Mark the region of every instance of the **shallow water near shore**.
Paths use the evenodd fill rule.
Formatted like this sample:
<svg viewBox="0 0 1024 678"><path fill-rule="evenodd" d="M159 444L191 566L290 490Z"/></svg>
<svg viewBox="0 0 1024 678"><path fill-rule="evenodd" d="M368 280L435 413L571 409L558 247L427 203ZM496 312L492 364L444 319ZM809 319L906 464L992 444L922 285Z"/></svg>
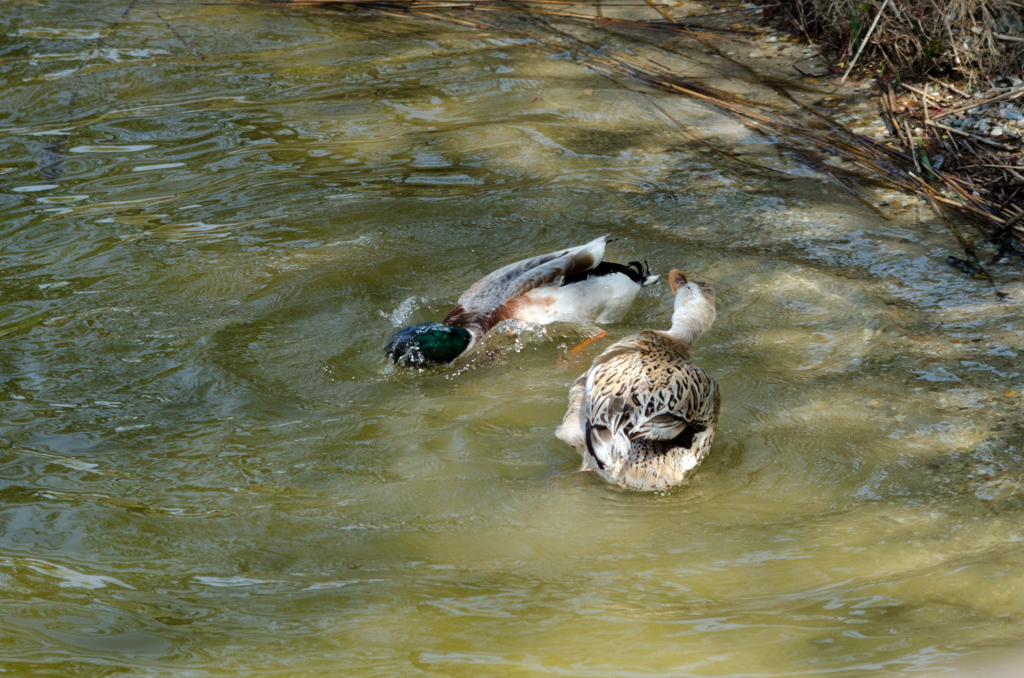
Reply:
<svg viewBox="0 0 1024 678"><path fill-rule="evenodd" d="M2 13L0 144L0 295L0 617L0 668L19 676L485 675L662 676L927 675L1001 656L1024 642L1024 472L1021 421L1023 289L1015 266L995 267L1000 292L944 264L948 255L962 256L947 228L913 197L877 189L891 222L727 118L692 102L649 95L708 139L783 172L762 172L687 142L645 96L514 40L433 25L243 5L157 6L206 59L188 50L140 3L82 74L71 124L64 124L78 66L122 10L53 0ZM675 266L716 288L719 319L694 354L724 390L720 427L712 452L688 486L659 496L622 491L578 472L578 456L554 437L572 381L603 346L642 327L667 328L672 302L663 274ZM616 235L611 260L646 260L663 279L573 365L564 354L597 329L554 326L492 341L457 370L395 372L382 357L384 343L401 325L442 318L465 288L499 265L604 235Z"/></svg>

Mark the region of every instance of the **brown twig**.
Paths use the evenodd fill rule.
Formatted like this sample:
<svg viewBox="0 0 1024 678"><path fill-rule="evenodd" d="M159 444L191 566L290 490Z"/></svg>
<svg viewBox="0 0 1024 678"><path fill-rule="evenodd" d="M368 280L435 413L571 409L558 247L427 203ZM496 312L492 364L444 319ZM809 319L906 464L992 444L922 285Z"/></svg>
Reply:
<svg viewBox="0 0 1024 678"><path fill-rule="evenodd" d="M987 99L977 101L971 104L947 110L938 118L943 118L952 115L967 111L980 106L1001 101L1014 99L1024 95L1024 89L1019 89Z"/></svg>
<svg viewBox="0 0 1024 678"><path fill-rule="evenodd" d="M939 80L931 76L928 77L937 84L963 97L968 98L970 97L970 95L957 88L952 85Z"/></svg>

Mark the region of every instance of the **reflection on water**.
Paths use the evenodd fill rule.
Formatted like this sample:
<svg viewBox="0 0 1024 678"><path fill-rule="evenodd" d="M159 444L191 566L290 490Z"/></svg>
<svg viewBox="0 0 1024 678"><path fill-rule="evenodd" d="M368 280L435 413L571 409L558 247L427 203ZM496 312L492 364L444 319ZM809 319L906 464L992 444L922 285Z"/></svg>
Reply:
<svg viewBox="0 0 1024 678"><path fill-rule="evenodd" d="M646 98L514 41L438 27L263 7L194 4L169 17L207 59L188 54L141 5L84 71L73 123L63 125L73 80L63 76L114 18L57 1L2 14L3 60L0 321L0 566L4 667L19 675L415 675L880 675L945 669L979 653L1020 644L1024 632L1020 401L1021 285L1010 268L1000 274L1008 301L944 264L953 242L921 205L889 223L732 123L690 102L664 100L672 113L734 148L749 147L790 173L768 175L680 142ZM495 341L465 369L418 374L389 371L381 349L396 326L441 318L467 286L497 265L607 234L616 233L615 260L648 259L657 274L677 266L716 287L720 318L695 355L725 391L716 446L690 486L660 497L624 492L577 473L576 453L553 438L571 381L586 365L560 367L558 360L589 328L553 327ZM664 285L647 290L605 342L669 321L672 299ZM55 132L68 148L55 179L44 176Z"/></svg>

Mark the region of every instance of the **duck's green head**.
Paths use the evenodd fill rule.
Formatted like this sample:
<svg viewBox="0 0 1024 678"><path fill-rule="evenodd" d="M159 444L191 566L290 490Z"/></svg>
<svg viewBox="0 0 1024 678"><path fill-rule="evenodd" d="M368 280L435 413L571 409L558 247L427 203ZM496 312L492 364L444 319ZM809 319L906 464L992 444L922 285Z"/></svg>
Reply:
<svg viewBox="0 0 1024 678"><path fill-rule="evenodd" d="M401 329L392 337L385 350L387 356L399 365L419 367L450 363L465 351L472 341L472 334L465 329L433 322L428 322Z"/></svg>

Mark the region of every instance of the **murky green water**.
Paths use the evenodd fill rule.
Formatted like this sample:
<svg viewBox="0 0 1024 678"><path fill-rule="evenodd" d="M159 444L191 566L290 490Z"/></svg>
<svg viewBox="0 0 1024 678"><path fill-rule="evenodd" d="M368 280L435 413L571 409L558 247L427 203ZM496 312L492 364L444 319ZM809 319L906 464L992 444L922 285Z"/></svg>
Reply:
<svg viewBox="0 0 1024 678"><path fill-rule="evenodd" d="M955 246L947 231L908 196L878 193L901 218L889 223L718 114L691 103L661 98L662 104L720 143L791 172L768 175L687 144L644 97L526 45L449 28L249 6L155 5L207 58L192 56L143 2L112 35L81 77L72 125L64 126L76 68L124 6L10 2L0 15L0 234L0 405L0 669L17 676L438 675L698 676L921 675L1000 657L1024 641L1024 466L1021 460L1021 285L1012 266L997 269L1007 301L943 263ZM721 428L711 454L690 486L663 497L624 492L577 473L576 454L553 437L578 367L557 362L587 331L552 326L459 373L393 375L380 354L395 325L442 317L463 289L496 265L603 235L616 233L615 259L647 258L656 272L679 266L717 289L719 320L695 355L724 388ZM665 285L647 291L606 341L668 322L672 303Z"/></svg>

